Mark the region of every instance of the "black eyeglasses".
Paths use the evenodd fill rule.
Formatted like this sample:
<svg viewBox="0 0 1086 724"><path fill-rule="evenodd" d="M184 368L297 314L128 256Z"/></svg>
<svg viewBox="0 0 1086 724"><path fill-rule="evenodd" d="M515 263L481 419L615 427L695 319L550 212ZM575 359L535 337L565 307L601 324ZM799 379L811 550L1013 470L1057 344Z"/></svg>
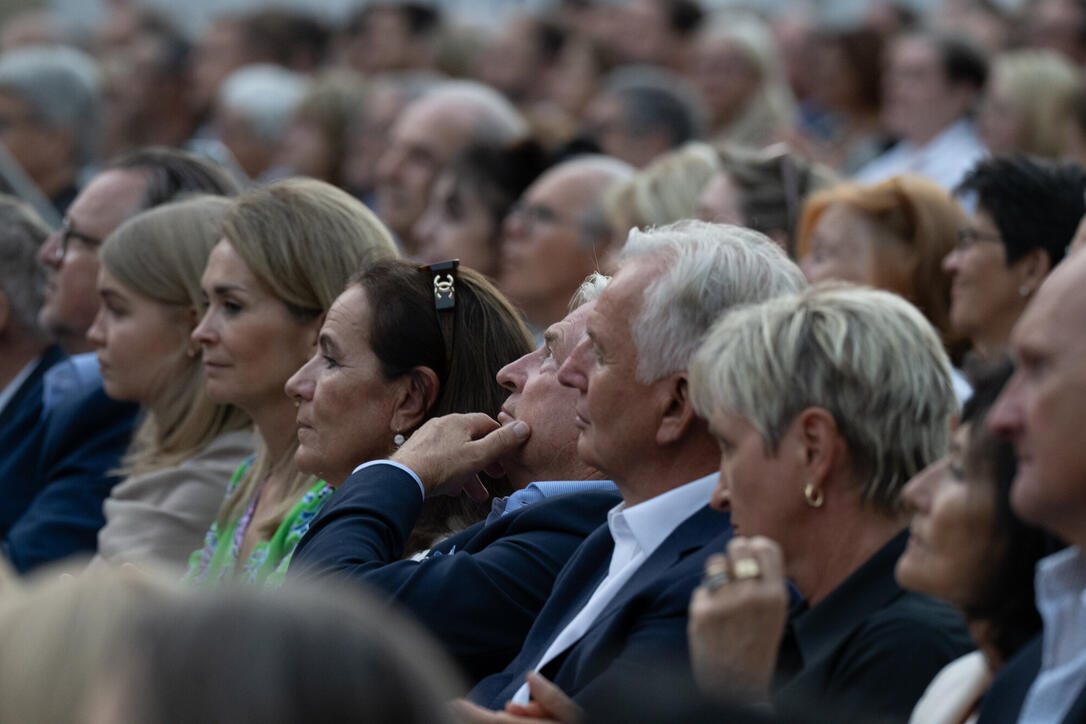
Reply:
<svg viewBox="0 0 1086 724"><path fill-rule="evenodd" d="M968 249L978 242L987 242L1002 243L1002 239L998 234L983 232L970 227L965 227L958 230L958 241L955 247L956 251L964 251Z"/></svg>
<svg viewBox="0 0 1086 724"><path fill-rule="evenodd" d="M452 352L455 339L455 288L456 274L459 264L458 258L419 267L421 272L432 276L435 309L445 348L446 374L452 361Z"/></svg>
<svg viewBox="0 0 1086 724"><path fill-rule="evenodd" d="M65 217L59 230L59 242L55 254L55 260L58 262L63 259L73 239L91 247L99 247L104 241L72 229L71 220Z"/></svg>

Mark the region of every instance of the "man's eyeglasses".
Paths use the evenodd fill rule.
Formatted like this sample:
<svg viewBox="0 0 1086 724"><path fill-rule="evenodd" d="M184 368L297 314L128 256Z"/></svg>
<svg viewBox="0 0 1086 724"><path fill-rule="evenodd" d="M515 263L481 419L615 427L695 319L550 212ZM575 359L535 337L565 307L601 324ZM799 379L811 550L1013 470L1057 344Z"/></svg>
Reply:
<svg viewBox="0 0 1086 724"><path fill-rule="evenodd" d="M508 218L516 218L520 220L529 234L542 226L578 223L577 220L564 217L558 212L547 206L522 203L516 203L508 213Z"/></svg>
<svg viewBox="0 0 1086 724"><path fill-rule="evenodd" d="M998 234L983 232L970 227L965 227L958 230L958 241L955 247L956 251L964 251L970 248L978 242L987 242L1002 243L1002 239Z"/></svg>
<svg viewBox="0 0 1086 724"><path fill-rule="evenodd" d="M70 219L65 218L59 230L59 240L55 254L55 260L58 262L63 259L72 241L78 241L90 247L97 247L101 245L103 240L88 235L75 230L72 227Z"/></svg>

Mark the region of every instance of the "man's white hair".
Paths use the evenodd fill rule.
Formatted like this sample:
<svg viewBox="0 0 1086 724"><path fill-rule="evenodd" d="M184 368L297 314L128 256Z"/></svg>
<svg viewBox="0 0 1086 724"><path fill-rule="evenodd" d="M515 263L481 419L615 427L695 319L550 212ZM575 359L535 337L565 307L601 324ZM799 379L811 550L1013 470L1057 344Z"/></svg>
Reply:
<svg viewBox="0 0 1086 724"><path fill-rule="evenodd" d="M231 73L224 81L219 92L219 102L222 106L236 111L246 118L256 135L267 142L279 142L283 137L287 124L306 94L309 84L306 76L274 64L254 64L245 66Z"/></svg>
<svg viewBox="0 0 1086 724"><path fill-rule="evenodd" d="M656 257L665 270L646 287L640 310L631 321L631 335L638 354L637 380L645 384L686 369L701 340L720 316L735 307L760 302L776 296L798 292L808 286L802 272L784 253L780 247L763 234L743 227L688 220L643 231L632 229L620 256L620 268L637 259Z"/></svg>
<svg viewBox="0 0 1086 724"><path fill-rule="evenodd" d="M597 300L610 281L611 277L595 272L588 276L575 293L570 302L569 308L570 312L586 304L588 304Z"/></svg>
<svg viewBox="0 0 1086 724"><path fill-rule="evenodd" d="M918 309L895 294L852 286L833 286L775 299L729 314L715 325L690 364L691 401L699 415L707 418L722 410L745 418L760 434L768 451L774 452L791 423L805 408L818 407L832 414L840 434L847 443L849 458L864 500L876 510L893 516L901 510L901 489L910 478L946 452L951 417L958 410L950 376L950 364L937 332Z"/></svg>

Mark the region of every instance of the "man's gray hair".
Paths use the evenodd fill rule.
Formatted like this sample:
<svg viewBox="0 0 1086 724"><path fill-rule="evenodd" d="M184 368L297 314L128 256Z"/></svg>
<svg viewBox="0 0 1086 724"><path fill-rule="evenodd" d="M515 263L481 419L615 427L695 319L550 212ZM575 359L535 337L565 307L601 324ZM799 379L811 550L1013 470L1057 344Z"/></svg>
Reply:
<svg viewBox="0 0 1086 724"><path fill-rule="evenodd" d="M569 307L570 312L584 305L596 301L602 293L611 279L611 277L595 272L588 276L575 293L571 299Z"/></svg>
<svg viewBox="0 0 1086 724"><path fill-rule="evenodd" d="M687 368L696 349L712 325L721 315L735 307L760 302L776 296L798 292L808 286L802 272L784 253L780 247L763 234L742 227L688 220L648 230L632 229L620 255L620 267L642 257L659 257L664 271L647 286L639 312L631 321L631 335L638 354L637 380L646 384Z"/></svg>
<svg viewBox="0 0 1086 724"><path fill-rule="evenodd" d="M621 99L628 130L636 137L642 137L654 132L663 131L670 140L672 148L701 136L705 130L707 113L700 98L683 77L658 67L634 65L621 67L613 71L603 80L603 92Z"/></svg>
<svg viewBox="0 0 1086 724"><path fill-rule="evenodd" d="M252 64L236 70L225 79L219 91L219 102L221 106L232 109L244 116L255 134L264 141L277 142L283 138L287 124L307 92L308 81L306 76L274 64Z"/></svg>
<svg viewBox="0 0 1086 724"><path fill-rule="evenodd" d="M523 116L507 98L494 89L482 83L468 80L456 80L441 83L424 95L422 99L428 101L443 98L455 99L471 109L474 115L474 128L472 134L474 140L493 145L505 145L524 138L529 133L529 126Z"/></svg>
<svg viewBox="0 0 1086 724"><path fill-rule="evenodd" d="M25 332L33 334L37 332L36 318L43 301L45 281L45 269L38 261L37 256L39 249L50 233L46 225L31 207L11 196L0 194L0 289L6 297L12 320Z"/></svg>
<svg viewBox="0 0 1086 724"><path fill-rule="evenodd" d="M101 130L102 78L95 60L83 52L70 47L58 46L32 46L13 49L0 56L0 91L12 94L27 106L34 122L50 128L70 130L74 136L72 162L81 168L93 162L98 158Z"/></svg>
<svg viewBox="0 0 1086 724"><path fill-rule="evenodd" d="M910 478L945 453L951 419L958 408L950 377L950 365L938 334L920 311L899 296L886 292L851 286L831 286L773 300L732 313L716 324L696 354L690 368L691 399L695 409L703 418L723 410L746 419L760 434L768 451L775 452L788 427L804 409L815 407L829 411L847 445L849 458L864 501L880 512L894 516L901 511L901 489Z"/></svg>

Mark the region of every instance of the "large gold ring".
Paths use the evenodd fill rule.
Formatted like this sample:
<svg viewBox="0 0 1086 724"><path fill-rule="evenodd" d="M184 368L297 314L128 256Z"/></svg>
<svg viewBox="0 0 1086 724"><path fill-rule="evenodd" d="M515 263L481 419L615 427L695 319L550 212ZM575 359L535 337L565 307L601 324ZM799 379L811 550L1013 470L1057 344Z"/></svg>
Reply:
<svg viewBox="0 0 1086 724"><path fill-rule="evenodd" d="M706 567L701 583L701 585L710 591L712 591L731 582L731 577L728 572L728 566L726 561L712 563Z"/></svg>
<svg viewBox="0 0 1086 724"><path fill-rule="evenodd" d="M757 561L752 558L739 559L733 563L733 575L736 580L741 580L761 577L761 570Z"/></svg>

